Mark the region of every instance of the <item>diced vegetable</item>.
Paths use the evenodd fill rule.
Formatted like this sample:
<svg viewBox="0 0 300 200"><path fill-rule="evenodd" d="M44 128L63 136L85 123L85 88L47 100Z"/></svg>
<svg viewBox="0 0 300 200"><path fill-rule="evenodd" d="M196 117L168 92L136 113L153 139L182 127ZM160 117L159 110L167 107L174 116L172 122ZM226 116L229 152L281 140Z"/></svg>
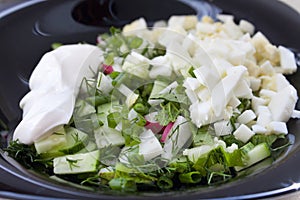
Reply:
<svg viewBox="0 0 300 200"><path fill-rule="evenodd" d="M57 174L74 174L91 172L95 172L97 169L99 162L99 155L100 155L98 150L95 151L86 153L85 153L70 155L54 158L53 163L54 169L54 173Z"/></svg>
<svg viewBox="0 0 300 200"><path fill-rule="evenodd" d="M94 131L94 135L96 142L97 146L99 149L110 146L118 146L123 145L125 144L125 140L121 133L115 129L103 126L99 128Z"/></svg>
<svg viewBox="0 0 300 200"><path fill-rule="evenodd" d="M235 167L236 170L239 171L252 165L270 156L271 154L271 152L268 145L265 143L261 143L254 147L246 153L246 157L245 161L246 165L243 167Z"/></svg>

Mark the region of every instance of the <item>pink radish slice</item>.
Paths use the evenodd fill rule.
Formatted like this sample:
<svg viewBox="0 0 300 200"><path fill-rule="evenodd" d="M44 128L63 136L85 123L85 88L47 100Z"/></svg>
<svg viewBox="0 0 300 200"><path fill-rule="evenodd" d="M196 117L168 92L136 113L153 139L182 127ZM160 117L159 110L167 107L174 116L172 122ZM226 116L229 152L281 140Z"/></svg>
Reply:
<svg viewBox="0 0 300 200"><path fill-rule="evenodd" d="M174 122L170 122L165 128L164 130L160 141L162 142L166 142L165 141L172 128L174 124Z"/></svg>
<svg viewBox="0 0 300 200"><path fill-rule="evenodd" d="M103 72L105 75L110 74L114 71L112 66L111 65L107 65L103 64Z"/></svg>
<svg viewBox="0 0 300 200"><path fill-rule="evenodd" d="M151 129L153 133L159 133L164 127L158 123L156 122L151 122L147 121L145 127L147 129Z"/></svg>

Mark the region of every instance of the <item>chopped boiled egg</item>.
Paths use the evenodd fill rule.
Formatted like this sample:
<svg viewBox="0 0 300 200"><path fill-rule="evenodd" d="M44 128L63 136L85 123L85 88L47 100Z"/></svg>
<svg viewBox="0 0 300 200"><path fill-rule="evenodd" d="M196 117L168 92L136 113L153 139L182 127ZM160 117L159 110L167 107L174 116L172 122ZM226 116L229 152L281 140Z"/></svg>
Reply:
<svg viewBox="0 0 300 200"><path fill-rule="evenodd" d="M269 104L268 107L270 110L275 121L287 122L291 116L293 112L296 103L298 99L297 92L295 88L291 85L288 86L282 89L274 95L273 95Z"/></svg>
<svg viewBox="0 0 300 200"><path fill-rule="evenodd" d="M283 73L288 74L294 73L297 69L297 67L294 54L288 49L282 46L279 46L278 48L280 55L280 62L281 68L283 71Z"/></svg>
<svg viewBox="0 0 300 200"><path fill-rule="evenodd" d="M234 137L239 140L245 143L249 141L254 134L255 136L255 134L250 128L243 124L241 124L233 133Z"/></svg>

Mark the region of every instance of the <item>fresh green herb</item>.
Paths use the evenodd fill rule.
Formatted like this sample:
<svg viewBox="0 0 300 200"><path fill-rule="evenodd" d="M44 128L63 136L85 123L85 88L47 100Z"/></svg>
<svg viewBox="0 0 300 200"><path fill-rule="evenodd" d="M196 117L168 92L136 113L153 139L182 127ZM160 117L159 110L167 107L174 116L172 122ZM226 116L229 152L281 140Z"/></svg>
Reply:
<svg viewBox="0 0 300 200"><path fill-rule="evenodd" d="M175 121L179 115L181 111L179 106L178 103L170 102L169 101L166 105L162 105L161 103L161 109L156 116L156 120L162 125L165 126L169 124L171 122L175 122Z"/></svg>
<svg viewBox="0 0 300 200"><path fill-rule="evenodd" d="M261 143L267 143L267 144L270 148L274 142L278 139L283 139L286 137L282 134L283 135L277 135L273 134L269 135L257 134L253 136L250 141L255 145L257 145Z"/></svg>
<svg viewBox="0 0 300 200"><path fill-rule="evenodd" d="M251 109L251 99L241 98L243 99L239 99L241 102L239 106L237 107L240 112L241 113L245 111L246 110Z"/></svg>
<svg viewBox="0 0 300 200"><path fill-rule="evenodd" d="M222 136L221 139L225 142L227 146L230 146L235 143L236 145L237 143L238 147L240 147L244 145L245 144L241 141L235 138L234 135L224 135L226 136Z"/></svg>
<svg viewBox="0 0 300 200"><path fill-rule="evenodd" d="M213 137L211 133L210 133L212 129L209 125L207 125L200 128L193 132L193 146L200 146L206 144L213 144Z"/></svg>
<svg viewBox="0 0 300 200"><path fill-rule="evenodd" d="M68 161L69 167L72 171L73 166L74 167L79 167L77 164L77 162L80 160L75 159L77 160L73 160L69 158L66 158L67 163Z"/></svg>
<svg viewBox="0 0 300 200"><path fill-rule="evenodd" d="M93 185L97 187L99 186L101 182L100 183L100 178L98 174L97 175L89 177L84 180L79 184L84 185Z"/></svg>
<svg viewBox="0 0 300 200"><path fill-rule="evenodd" d="M191 66L189 70L188 69L188 73L192 76L190 77L196 78L196 77L193 71L196 69L192 66Z"/></svg>
<svg viewBox="0 0 300 200"><path fill-rule="evenodd" d="M33 145L26 145L21 143L17 140L13 141L11 141L6 149L4 149L8 154L8 155L12 157L21 164L27 168L36 170L41 173L48 174L52 174L52 161L46 160L40 157L37 153Z"/></svg>

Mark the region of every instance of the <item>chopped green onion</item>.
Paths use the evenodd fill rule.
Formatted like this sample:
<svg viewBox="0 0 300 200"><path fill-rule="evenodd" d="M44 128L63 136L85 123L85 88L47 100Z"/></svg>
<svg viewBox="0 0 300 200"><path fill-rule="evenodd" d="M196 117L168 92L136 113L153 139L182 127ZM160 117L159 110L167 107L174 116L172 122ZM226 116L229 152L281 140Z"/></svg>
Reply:
<svg viewBox="0 0 300 200"><path fill-rule="evenodd" d="M142 127L146 125L147 122L146 119L141 115L139 113L136 119L136 122L135 122L138 126L142 126Z"/></svg>
<svg viewBox="0 0 300 200"><path fill-rule="evenodd" d="M136 183L134 181L125 179L126 178L115 178L111 180L110 179L109 184L110 188L114 190L124 191L129 192L133 192L137 190Z"/></svg>
<svg viewBox="0 0 300 200"><path fill-rule="evenodd" d="M113 72L109 74L110 78L115 79L117 77L119 77L117 76L121 73L117 71L113 71Z"/></svg>
<svg viewBox="0 0 300 200"><path fill-rule="evenodd" d="M164 190L171 189L173 187L173 183L172 179L169 178L165 176L161 176L157 181L157 183L158 187Z"/></svg>
<svg viewBox="0 0 300 200"><path fill-rule="evenodd" d="M179 179L181 183L199 183L201 180L202 176L200 172L196 171L193 171L188 173L182 174L179 175Z"/></svg>
<svg viewBox="0 0 300 200"><path fill-rule="evenodd" d="M133 107L134 110L142 115L143 115L147 114L148 110L148 108L141 103L136 103Z"/></svg>

